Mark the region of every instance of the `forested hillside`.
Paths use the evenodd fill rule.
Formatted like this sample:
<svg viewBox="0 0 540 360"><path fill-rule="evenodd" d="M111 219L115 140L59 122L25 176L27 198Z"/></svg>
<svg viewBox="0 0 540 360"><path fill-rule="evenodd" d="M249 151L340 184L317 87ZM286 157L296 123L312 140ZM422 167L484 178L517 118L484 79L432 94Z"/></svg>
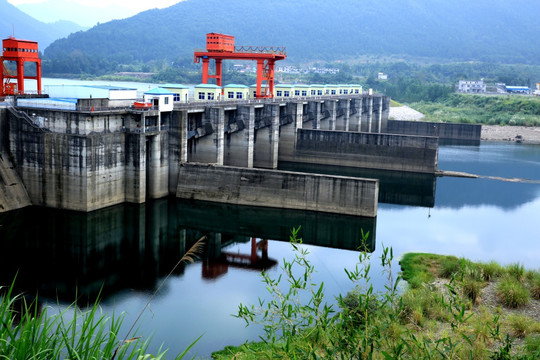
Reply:
<svg viewBox="0 0 540 360"><path fill-rule="evenodd" d="M185 0L167 9L146 11L128 19L113 21L96 26L87 31L76 33L55 42L45 52L49 69L54 72L75 73L102 73L114 70L120 64L146 63L163 67L181 61L188 64L194 48L204 48L206 32L221 32L235 35L237 44L250 45L286 46L290 62L301 62L322 60L353 59L362 56L384 56L395 55L438 60L536 64L540 63L540 2L527 0L342 0L338 1L308 0L291 1L287 0L261 1L239 0Z"/></svg>
<svg viewBox="0 0 540 360"><path fill-rule="evenodd" d="M13 35L17 38L38 41L40 50L44 49L53 41L66 36L75 31L79 31L81 27L69 21L60 21L50 24L41 22L33 18L10 4L5 0L0 0L0 35L3 39Z"/></svg>

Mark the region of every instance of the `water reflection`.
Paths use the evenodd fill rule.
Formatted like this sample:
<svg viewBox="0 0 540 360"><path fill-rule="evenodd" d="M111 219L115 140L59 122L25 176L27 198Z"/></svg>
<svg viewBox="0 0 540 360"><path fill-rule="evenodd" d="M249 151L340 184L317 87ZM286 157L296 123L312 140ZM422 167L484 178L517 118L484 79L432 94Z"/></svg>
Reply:
<svg viewBox="0 0 540 360"><path fill-rule="evenodd" d="M439 148L439 169L461 171L479 175L540 180L540 146L521 144L493 143L482 143L480 147L450 146ZM506 209L514 209L535 199L538 195L538 184L499 181L495 180L455 178L440 178L436 198L437 206L456 208L473 205L492 205Z"/></svg>
<svg viewBox="0 0 540 360"><path fill-rule="evenodd" d="M259 270L273 268L278 262L272 258L272 249L266 239L288 241L291 229L300 227L299 235L309 244L343 249L356 250L361 245L362 231L369 233L367 251L375 250L376 219L309 212L178 201L174 199L164 199L141 205L126 204L88 213L71 212L39 208L30 208L2 215L0 221L0 283L9 284L17 274L17 289L30 292L38 291L41 297L57 298L61 301L70 302L77 296L84 301L95 298L100 292L104 299L123 289L145 291L155 288L159 278L167 274L198 239L206 237L204 253L200 256L203 262L201 277L213 280L227 273L229 267ZM233 253L227 249L234 244L251 244L251 252ZM180 265L174 273L182 275L186 267Z"/></svg>

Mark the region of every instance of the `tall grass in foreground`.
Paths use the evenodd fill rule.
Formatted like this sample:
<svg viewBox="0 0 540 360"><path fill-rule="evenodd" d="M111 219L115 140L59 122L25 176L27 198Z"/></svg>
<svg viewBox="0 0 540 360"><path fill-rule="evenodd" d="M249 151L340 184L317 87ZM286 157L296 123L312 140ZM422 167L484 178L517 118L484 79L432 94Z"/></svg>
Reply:
<svg viewBox="0 0 540 360"><path fill-rule="evenodd" d="M111 359L128 360L133 359L140 360L163 359L167 351L158 351L156 355L147 353L149 340L143 340L137 336L129 338L130 334L141 316L157 293L179 264L185 261L192 262L199 251L204 241L203 237L193 245L191 249L182 257L156 290L126 334L123 339L119 336L124 318L123 314L119 316L114 315L108 316L102 313L98 300L87 311L81 311L73 304L59 314L49 315L47 307L42 308L37 299L28 302L25 297L13 293L14 283L8 288L0 287L0 319L0 360L7 360L30 359L34 360L45 359ZM181 354L174 359L182 359L201 337L199 337ZM73 315L72 319L68 314L73 308Z"/></svg>
<svg viewBox="0 0 540 360"><path fill-rule="evenodd" d="M69 308L57 315L49 315L47 307L41 309L37 301L28 302L25 298L19 295L13 295L13 284L7 291L0 299L0 359L111 359L121 341L118 337L124 316L107 316L102 313L96 302L89 310L82 312L75 309L73 317L66 321ZM135 337L132 341L120 344L117 359L161 359L165 353L161 352L154 356L146 353L148 342L144 342Z"/></svg>

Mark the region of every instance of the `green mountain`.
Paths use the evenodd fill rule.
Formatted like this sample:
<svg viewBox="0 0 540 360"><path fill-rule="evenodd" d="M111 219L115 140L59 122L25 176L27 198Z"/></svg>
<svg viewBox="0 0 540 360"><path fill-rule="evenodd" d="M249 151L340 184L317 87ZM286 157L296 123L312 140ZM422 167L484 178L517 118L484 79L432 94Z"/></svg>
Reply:
<svg viewBox="0 0 540 360"><path fill-rule="evenodd" d="M75 33L64 39L57 40L46 49L45 56L52 68L60 72L87 72L91 73L111 71L119 64L141 63L166 64L181 58L188 62L195 48L204 48L206 32L222 32L236 36L236 45L286 46L289 60L293 62L308 61L350 59L366 55L385 56L394 55L456 61L484 61L492 63L509 63L540 64L540 2L527 0L344 0L337 1L319 0L283 0L263 1L241 0L186 0L166 9L146 11L127 19L113 21L96 26L87 31Z"/></svg>
<svg viewBox="0 0 540 360"><path fill-rule="evenodd" d="M4 39L13 35L17 38L22 39L38 41L40 50L45 49L48 45L57 39L67 36L71 33L83 29L78 25L68 21L59 21L52 23L44 23L37 20L28 15L9 3L5 0L0 0L0 36Z"/></svg>

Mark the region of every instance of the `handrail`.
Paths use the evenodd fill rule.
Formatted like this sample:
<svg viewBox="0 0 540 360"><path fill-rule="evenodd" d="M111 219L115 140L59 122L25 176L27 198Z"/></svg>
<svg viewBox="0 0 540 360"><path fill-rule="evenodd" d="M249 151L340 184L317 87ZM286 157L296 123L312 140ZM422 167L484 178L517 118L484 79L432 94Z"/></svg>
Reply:
<svg viewBox="0 0 540 360"><path fill-rule="evenodd" d="M40 124L35 122L33 118L29 116L26 112L17 110L12 104L8 104L7 109L14 115L20 119L22 118L24 120L32 127L39 130L43 132L49 132L51 131L46 129Z"/></svg>

